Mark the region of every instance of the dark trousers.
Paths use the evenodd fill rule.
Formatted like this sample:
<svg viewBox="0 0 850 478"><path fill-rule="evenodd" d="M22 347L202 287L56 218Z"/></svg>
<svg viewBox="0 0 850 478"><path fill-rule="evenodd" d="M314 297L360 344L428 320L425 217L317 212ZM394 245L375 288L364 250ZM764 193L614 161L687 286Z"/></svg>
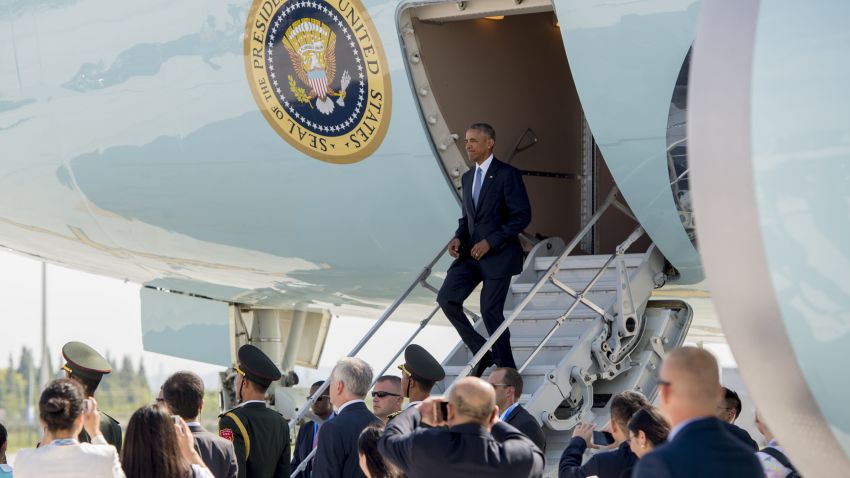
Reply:
<svg viewBox="0 0 850 478"><path fill-rule="evenodd" d="M437 301L445 315L455 328L463 341L473 353L477 353L487 340L477 333L463 311L463 303L483 279L483 286L480 298L482 317L488 333L492 335L504 320L504 306L511 280L511 276L495 279L484 279L479 262L467 257L455 261L449 269L445 280L438 294ZM506 330L491 349L496 366L516 368L512 353L509 330Z"/></svg>

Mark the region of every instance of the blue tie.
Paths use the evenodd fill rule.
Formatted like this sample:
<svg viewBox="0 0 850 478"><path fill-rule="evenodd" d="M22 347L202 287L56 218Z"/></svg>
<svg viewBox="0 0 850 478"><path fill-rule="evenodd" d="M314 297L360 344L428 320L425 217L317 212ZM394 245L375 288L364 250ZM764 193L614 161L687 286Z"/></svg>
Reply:
<svg viewBox="0 0 850 478"><path fill-rule="evenodd" d="M477 209L478 204L479 194L481 189L483 178L482 170L480 167L476 167L476 171L473 185L472 196L474 205Z"/></svg>

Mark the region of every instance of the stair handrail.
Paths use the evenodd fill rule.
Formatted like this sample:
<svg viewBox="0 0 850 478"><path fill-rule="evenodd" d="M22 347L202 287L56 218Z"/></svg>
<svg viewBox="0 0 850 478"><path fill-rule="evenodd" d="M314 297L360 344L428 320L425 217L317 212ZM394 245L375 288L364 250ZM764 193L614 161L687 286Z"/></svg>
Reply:
<svg viewBox="0 0 850 478"><path fill-rule="evenodd" d="M536 295L546 282L551 281L557 286L576 299L575 303L570 307L569 314L581 302L598 313L609 322L613 322L613 319L607 311L600 308L585 297L586 290L579 293L553 278L560 270L560 263L569 256L582 239L588 234L608 208L613 205L622 212L636 220L625 205L616 200L620 189L615 185L611 190L601 206L570 242L562 253L553 261L544 274L540 276L518 306L515 307L509 317L492 333L488 339L457 376L456 380L468 375L476 365L492 347ZM618 248L620 255L646 232L639 226ZM613 256L597 274L591 282L595 284L609 263L618 255L616 251ZM668 185L672 186L689 172L689 167ZM523 364L520 371L527 367L530 362L530 358Z"/></svg>
<svg viewBox="0 0 850 478"><path fill-rule="evenodd" d="M575 294L566 291L574 300L567 310L556 319L553 326L531 353L524 363L518 369L519 373L522 373L539 353L554 336L557 331L566 321L581 301L595 286L604 273L617 257L623 254L638 238L644 234L643 228L639 225L626 240L617 247L615 252L608 256L605 263L599 268L593 277L583 289Z"/></svg>
<svg viewBox="0 0 850 478"><path fill-rule="evenodd" d="M470 361L461 371L456 378L457 379L467 376L477 364L492 347L541 289L560 269L561 262L570 255L584 237L593 228L600 218L615 201L619 192L618 186L614 186L600 207L579 232L570 242L562 253L553 261L544 274L540 276L518 306L514 308L512 312L490 336L480 349L475 353ZM580 301L595 309L599 309L596 305L581 296ZM613 320L607 312L596 310L609 320Z"/></svg>
<svg viewBox="0 0 850 478"><path fill-rule="evenodd" d="M426 281L432 274L434 267L447 251L450 240L440 250L423 268L416 278L407 287L390 305L381 315L367 332L345 357L355 357L398 308L419 285L430 291L434 289ZM288 423L291 431L301 419L305 417L315 402L330 387L330 376L321 386L310 396L302 407ZM416 331L411 335L405 343L395 354L379 374L375 376L372 385L376 383L377 379L385 372L430 321L439 309L437 305L420 324ZM305 469L316 452L315 447L292 473L290 478L294 478Z"/></svg>

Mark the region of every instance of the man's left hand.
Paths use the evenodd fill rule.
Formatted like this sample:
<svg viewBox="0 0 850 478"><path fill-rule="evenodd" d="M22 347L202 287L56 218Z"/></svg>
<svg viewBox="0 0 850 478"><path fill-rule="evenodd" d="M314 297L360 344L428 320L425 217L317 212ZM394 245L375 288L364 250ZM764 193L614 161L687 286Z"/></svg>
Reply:
<svg viewBox="0 0 850 478"><path fill-rule="evenodd" d="M470 253L473 259L479 260L490 250L490 246L486 239L484 239L475 244L472 249Z"/></svg>

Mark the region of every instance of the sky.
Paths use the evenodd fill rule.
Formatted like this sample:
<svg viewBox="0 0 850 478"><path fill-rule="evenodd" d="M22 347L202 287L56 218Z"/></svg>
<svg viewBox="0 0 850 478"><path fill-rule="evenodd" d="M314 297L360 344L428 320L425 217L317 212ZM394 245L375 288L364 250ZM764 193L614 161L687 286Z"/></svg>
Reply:
<svg viewBox="0 0 850 478"><path fill-rule="evenodd" d="M151 388L155 389L169 374L182 369L192 370L203 377L208 388L218 388L217 374L221 367L143 351L140 312L139 285L51 265L47 265L47 341L54 368L60 367L62 344L72 340L83 341L105 355L108 351L113 358L129 354L136 363L143 359ZM42 315L41 262L2 249L0 256L0 323L6 332L0 344L0 366L4 366L10 353L17 362L22 346L33 348L37 363L41 356L41 319ZM348 317L334 317L318 370L296 369L302 385L325 378L337 359L347 354L372 324L373 320ZM365 347L360 356L379 371L403 342L416 329L416 324L389 322L375 338L375 345ZM455 334L450 327L433 325L424 330L417 342L428 345L438 360L446 355L458 340L445 340L445 333ZM397 342L397 347L386 346Z"/></svg>

